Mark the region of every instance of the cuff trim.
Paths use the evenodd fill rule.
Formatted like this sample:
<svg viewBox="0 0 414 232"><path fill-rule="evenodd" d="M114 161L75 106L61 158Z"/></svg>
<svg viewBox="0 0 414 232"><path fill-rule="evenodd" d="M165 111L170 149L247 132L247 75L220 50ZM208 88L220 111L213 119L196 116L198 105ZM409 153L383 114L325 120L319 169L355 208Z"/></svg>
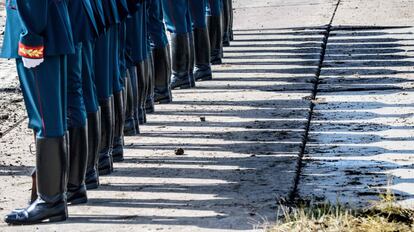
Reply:
<svg viewBox="0 0 414 232"><path fill-rule="evenodd" d="M36 59L40 59L44 57L44 46L36 46L38 47L27 46L23 44L20 41L19 45L18 54L23 57L27 58Z"/></svg>

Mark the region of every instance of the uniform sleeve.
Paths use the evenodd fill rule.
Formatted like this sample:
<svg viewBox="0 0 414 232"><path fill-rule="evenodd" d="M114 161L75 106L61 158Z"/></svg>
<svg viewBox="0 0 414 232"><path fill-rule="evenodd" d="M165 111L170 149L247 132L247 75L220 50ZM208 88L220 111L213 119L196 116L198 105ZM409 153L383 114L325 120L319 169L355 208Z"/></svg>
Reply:
<svg viewBox="0 0 414 232"><path fill-rule="evenodd" d="M48 6L49 0L16 0L18 10L22 23L26 29L26 32L21 35L19 43L19 48L18 52L20 56L27 58L39 59L44 57L44 43L42 33L45 29L47 25L47 20Z"/></svg>

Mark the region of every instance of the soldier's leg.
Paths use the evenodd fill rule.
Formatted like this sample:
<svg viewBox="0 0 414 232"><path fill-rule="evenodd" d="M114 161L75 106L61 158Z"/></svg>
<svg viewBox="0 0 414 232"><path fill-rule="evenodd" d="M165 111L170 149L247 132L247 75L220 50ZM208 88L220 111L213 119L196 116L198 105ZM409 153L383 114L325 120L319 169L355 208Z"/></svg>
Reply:
<svg viewBox="0 0 414 232"><path fill-rule="evenodd" d="M146 60L148 57L147 37L146 22L146 4L144 3L139 6L137 13L138 19L138 27L135 28L137 35L137 40L135 41L139 46L139 59L135 61L136 65L136 75L138 83L138 102L139 106L138 111L138 120L139 124L144 124L146 121L146 113L145 109L146 101L149 89L149 79L147 73L147 65Z"/></svg>
<svg viewBox="0 0 414 232"><path fill-rule="evenodd" d="M87 168L85 180L87 189L94 189L98 188L99 184L98 164L101 133L101 124L100 120L101 116L100 109L97 96L96 87L94 81L95 72L94 67L94 43L91 41L87 42L84 42L82 48L82 84L84 101L87 114L88 148L88 155Z"/></svg>
<svg viewBox="0 0 414 232"><path fill-rule="evenodd" d="M169 61L169 46L163 20L164 18L162 10L162 4L161 0L152 0L148 3L150 4L148 14L148 30L151 43L154 72L153 74L155 83L154 84L154 101L161 103L168 103L172 102L172 98L170 85L171 71L171 67Z"/></svg>
<svg viewBox="0 0 414 232"><path fill-rule="evenodd" d="M194 41L195 59L194 76L196 80L211 80L212 76L210 60L210 41L207 27L206 16L206 0L190 0L190 10L193 28Z"/></svg>
<svg viewBox="0 0 414 232"><path fill-rule="evenodd" d="M208 0L207 9L207 20L208 24L210 41L211 51L211 62L213 65L216 64L221 64L222 62L222 29L221 6L221 0Z"/></svg>
<svg viewBox="0 0 414 232"><path fill-rule="evenodd" d="M147 89L148 85L146 75L146 64L144 60L142 60L142 61L136 64L136 70L135 74L137 79L138 92L138 106L139 104L138 113L138 121L141 125L145 123L146 114L145 109L146 96L148 88Z"/></svg>
<svg viewBox="0 0 414 232"><path fill-rule="evenodd" d="M148 27L148 16L149 6L152 1L146 1L142 4L144 4L143 24L142 43L144 63L144 73L143 77L145 78L144 83L145 94L144 97L144 122L145 124L147 119L145 114L154 112L154 81L152 77L151 62L152 57L151 52L149 36Z"/></svg>
<svg viewBox="0 0 414 232"><path fill-rule="evenodd" d="M155 106L154 108L155 100L154 101L155 93L155 83L154 68L153 55L151 50L149 50L148 53L148 57L146 60L146 68L147 68L146 72L148 83L148 90L146 104L146 110L145 108L146 113L154 113L155 111Z"/></svg>
<svg viewBox="0 0 414 232"><path fill-rule="evenodd" d="M189 72L191 88L196 86L196 81L193 73L194 71L195 52L194 37L192 23L190 11L190 5L188 2L188 9L186 15L186 19L187 29L189 32L189 49L190 47L189 54Z"/></svg>
<svg viewBox="0 0 414 232"><path fill-rule="evenodd" d="M138 115L135 116L135 112L138 112L138 106L137 85L137 81L135 71L135 66L129 66L131 67L127 67L125 87L126 91L126 105L125 120L124 135L127 136L134 136L138 134L139 134L139 129L138 120ZM133 72L132 74L130 73ZM133 74L134 76L131 75Z"/></svg>
<svg viewBox="0 0 414 232"><path fill-rule="evenodd" d="M162 0L162 6L167 29L171 34L171 49L172 69L171 88L191 88L191 83L190 76L188 75L190 55L190 49L189 30L187 24L188 0Z"/></svg>
<svg viewBox="0 0 414 232"><path fill-rule="evenodd" d="M131 79L128 73L128 65L126 57L127 55L126 49L126 44L127 28L126 21L123 21L119 27L119 67L121 79L123 80L123 107L124 105L123 112L124 121L123 126L123 133L122 131L123 136L133 136L137 134L135 127L135 121L133 115L133 96L131 83Z"/></svg>
<svg viewBox="0 0 414 232"><path fill-rule="evenodd" d="M121 24L118 24L113 27L111 38L111 43L113 48L111 49L113 60L112 64L113 68L113 86L115 123L114 124L114 131L113 150L113 154L112 152L114 162L119 162L123 160L123 154L124 138L123 134L124 126L125 115L124 108L124 97L125 93L124 82L124 69L121 75L120 54L120 34Z"/></svg>
<svg viewBox="0 0 414 232"><path fill-rule="evenodd" d="M229 9L229 23L228 21L229 25L228 24L229 39L231 41L233 41L233 13L234 15L233 10L233 0L226 0L228 1Z"/></svg>
<svg viewBox="0 0 414 232"><path fill-rule="evenodd" d="M68 64L67 101L68 105L67 109L68 115L68 127L70 144L69 145L70 151L69 155L70 159L69 164L69 174L67 190L67 201L71 204L87 203L87 198L85 180L88 152L88 140L86 114L86 110L84 102L82 84L82 43L75 45L75 53L67 56Z"/></svg>
<svg viewBox="0 0 414 232"><path fill-rule="evenodd" d="M230 37L229 39L230 31L231 12L232 11L231 7L231 1L233 0L222 0L223 2L223 46L230 46Z"/></svg>
<svg viewBox="0 0 414 232"><path fill-rule="evenodd" d="M99 37L96 42L94 51L95 63L95 73L94 80L97 91L98 100L101 110L101 139L99 151L99 155L98 170L100 175L106 175L111 173L113 168L112 159L112 150L113 132L114 124L112 106L113 106L112 83L112 77L110 69L110 33L111 28L107 32Z"/></svg>
<svg viewBox="0 0 414 232"><path fill-rule="evenodd" d="M127 89L127 102L128 102L127 107L126 126L125 134L129 136L135 135L139 133L139 111L140 105L138 87L138 82L136 74L136 64L142 60L141 49L141 45L138 41L140 40L142 27L140 8L137 6L137 11L130 16L126 21L126 35L125 52L128 82Z"/></svg>
<svg viewBox="0 0 414 232"><path fill-rule="evenodd" d="M5 217L5 221L10 224L29 224L41 222L45 220L56 221L66 220L67 216L67 209L65 195L67 185L68 163L68 139L66 133L67 129L66 118L66 109L67 105L66 98L66 56L52 56L44 58L44 62L35 68L29 69L25 68L21 59L16 60L17 68L25 102L29 118L29 127L36 131L36 164L37 200L32 203L29 207L23 210L15 211Z"/></svg>

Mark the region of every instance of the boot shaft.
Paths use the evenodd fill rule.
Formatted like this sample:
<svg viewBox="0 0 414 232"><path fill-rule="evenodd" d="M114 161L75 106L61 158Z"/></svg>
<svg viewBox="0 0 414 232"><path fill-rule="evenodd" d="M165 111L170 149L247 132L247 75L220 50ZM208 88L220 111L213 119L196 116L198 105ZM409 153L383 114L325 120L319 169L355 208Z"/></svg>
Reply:
<svg viewBox="0 0 414 232"><path fill-rule="evenodd" d="M115 121L114 138L119 138L123 137L123 132L125 117L124 104L124 97L125 89L117 93L114 93L114 109Z"/></svg>
<svg viewBox="0 0 414 232"><path fill-rule="evenodd" d="M173 75L185 75L185 73L188 73L190 62L189 64L190 54L190 44L189 35L188 33L182 34L178 34L172 33L171 36L171 53L172 67Z"/></svg>
<svg viewBox="0 0 414 232"><path fill-rule="evenodd" d="M46 202L51 203L61 201L64 199L64 194L66 191L68 167L68 154L69 148L67 135L54 138L45 138L37 137L36 142L36 179L38 196Z"/></svg>
<svg viewBox="0 0 414 232"><path fill-rule="evenodd" d="M213 51L216 50L221 50L222 46L222 30L223 32L222 24L222 20L221 16L208 16L207 18L208 23L209 35L210 39L211 53L215 52Z"/></svg>
<svg viewBox="0 0 414 232"><path fill-rule="evenodd" d="M114 114L113 112L112 103L113 99L111 98L107 98L109 99L99 101L99 104L101 108L101 139L99 153L109 153L112 145L113 136L114 122L113 118Z"/></svg>
<svg viewBox="0 0 414 232"><path fill-rule="evenodd" d="M169 91L170 87L170 70L171 68L169 62L169 57L170 55L168 49L168 44L166 47L162 48L154 48L152 51L153 55L154 69L154 74L155 88L156 92L165 92Z"/></svg>
<svg viewBox="0 0 414 232"><path fill-rule="evenodd" d="M210 42L209 33L207 28L195 28L194 31L194 42L195 48L194 46L195 52L195 64L198 65L210 65L210 53L211 55L210 48Z"/></svg>
<svg viewBox="0 0 414 232"><path fill-rule="evenodd" d="M100 109L96 112L92 113L88 113L87 119L88 127L87 132L88 130L88 159L87 172L91 171L97 167L99 148L100 148L101 136L101 113Z"/></svg>
<svg viewBox="0 0 414 232"><path fill-rule="evenodd" d="M79 128L69 128L69 132L70 150L69 155L70 159L69 166L68 191L75 191L79 189L83 184L84 186L87 165L88 157L88 131L86 126Z"/></svg>

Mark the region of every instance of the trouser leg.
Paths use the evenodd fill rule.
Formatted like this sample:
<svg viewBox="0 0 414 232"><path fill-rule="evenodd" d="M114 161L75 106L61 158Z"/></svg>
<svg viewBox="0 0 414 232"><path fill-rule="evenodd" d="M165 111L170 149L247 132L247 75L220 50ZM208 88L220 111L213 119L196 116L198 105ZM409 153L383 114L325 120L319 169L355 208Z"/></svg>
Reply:
<svg viewBox="0 0 414 232"><path fill-rule="evenodd" d="M188 11L189 5L188 0L163 0L162 4L166 25L168 30L171 34L171 56L172 68L171 87L172 89L179 88L191 88L191 80L189 75L190 55L190 46L189 33L191 32L191 28L188 27L189 24L188 19Z"/></svg>
<svg viewBox="0 0 414 232"><path fill-rule="evenodd" d="M110 50L111 46L110 41L111 29L109 29L106 34L101 36L97 39L94 52L95 62L95 74L94 79L97 90L98 99L101 110L101 139L99 151L99 160L98 164L99 174L104 175L111 173L113 168L112 163L112 153L114 121L113 107L113 74L110 67L111 67Z"/></svg>
<svg viewBox="0 0 414 232"><path fill-rule="evenodd" d="M138 120L139 124L144 124L145 122L145 109L146 93L147 85L145 75L145 62L143 61L137 64L136 65L136 74L138 90L137 92L138 96Z"/></svg>
<svg viewBox="0 0 414 232"><path fill-rule="evenodd" d="M211 55L211 62L213 65L222 63L222 22L221 1L219 0L208 0L207 21L209 32L210 41Z"/></svg>
<svg viewBox="0 0 414 232"><path fill-rule="evenodd" d="M94 68L94 44L91 40L90 42L84 42L82 48L82 84L84 101L87 114L87 124L88 150L87 167L85 179L85 182L87 189L96 189L99 185L98 164L101 130L100 118L101 116L97 95L96 88L94 81L95 72Z"/></svg>
<svg viewBox="0 0 414 232"><path fill-rule="evenodd" d="M66 111L67 107L66 94L66 83L67 79L66 60L66 56L55 56L51 57L45 57L44 62L36 68L28 69L24 67L21 59L16 60L17 68L29 119L29 127L36 131L36 168L37 200L24 210L14 211L6 216L5 221L10 224L28 224L39 223L45 220L54 221L59 221L67 219L67 208L65 194L67 185L68 161L68 142L66 136L67 125L66 124Z"/></svg>
<svg viewBox="0 0 414 232"><path fill-rule="evenodd" d="M146 113L154 113L155 109L154 105L155 103L154 99L155 83L154 68L153 57L152 53L150 53L148 58L146 61L147 74L148 86L148 90L147 97L145 105L146 111Z"/></svg>
<svg viewBox="0 0 414 232"><path fill-rule="evenodd" d="M68 118L69 144L69 156L70 160L69 165L69 174L67 190L67 199L68 203L75 204L86 203L87 201L85 178L88 155L88 138L86 114L86 110L84 102L84 98L82 85L83 81L82 68L82 43L80 43L75 46L75 53L68 56L68 88L67 92L68 106Z"/></svg>
<svg viewBox="0 0 414 232"><path fill-rule="evenodd" d="M172 97L170 83L171 71L170 59L169 46L168 43L165 47L161 48L153 48L152 53L153 53L154 69L154 78L155 84L154 82L155 87L154 92L154 101L161 103L168 103L172 102Z"/></svg>
<svg viewBox="0 0 414 232"><path fill-rule="evenodd" d="M231 0L223 0L223 40L223 46L230 46L230 30L231 12Z"/></svg>

